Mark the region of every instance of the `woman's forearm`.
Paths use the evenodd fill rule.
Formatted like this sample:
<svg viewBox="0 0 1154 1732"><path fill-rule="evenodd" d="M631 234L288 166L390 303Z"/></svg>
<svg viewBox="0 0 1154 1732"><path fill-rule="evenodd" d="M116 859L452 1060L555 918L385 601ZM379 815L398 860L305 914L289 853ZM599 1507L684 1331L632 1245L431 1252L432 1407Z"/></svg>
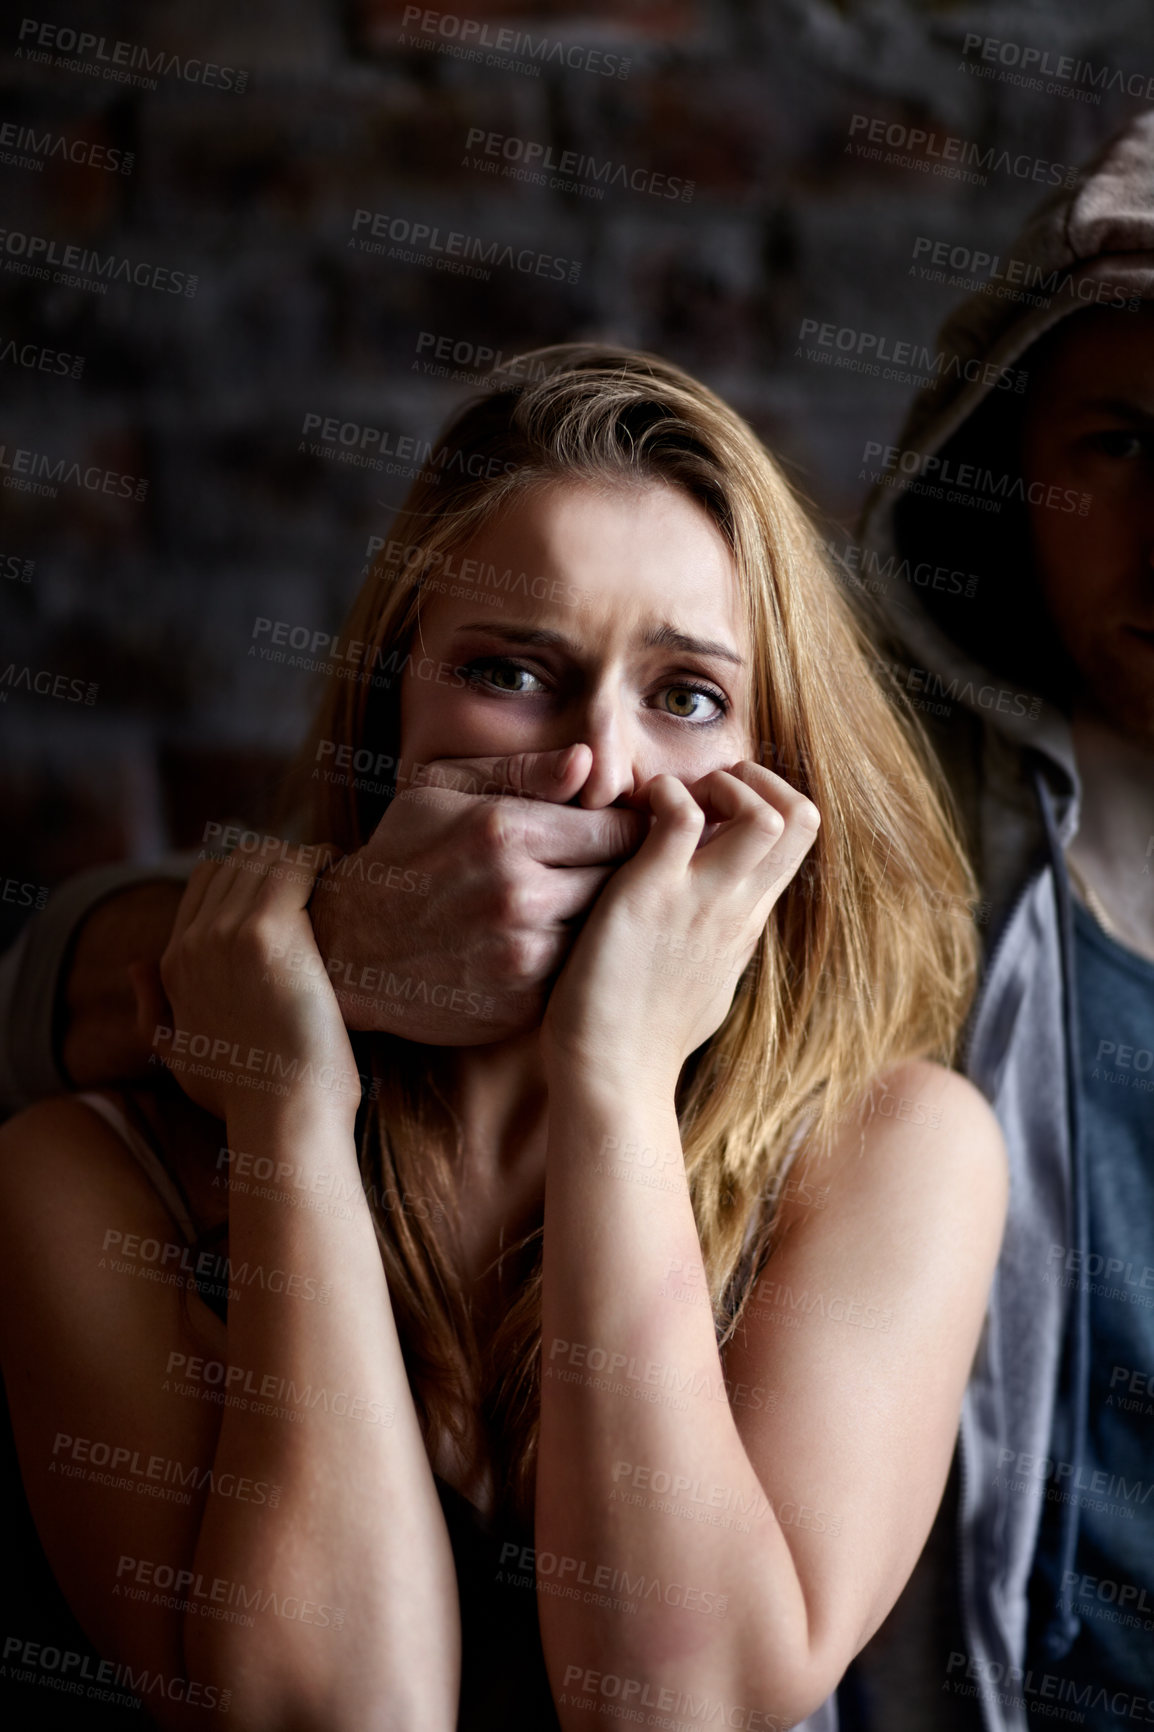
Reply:
<svg viewBox="0 0 1154 1732"><path fill-rule="evenodd" d="M219 1490L208 1499L194 1565L199 1576L229 1584L228 1604L249 1608L253 1627L190 1617L184 1636L188 1664L232 1691L233 1708L244 1727L322 1727L328 1732L372 1726L452 1728L456 1722L460 1638L455 1575L451 1548L410 1392L378 1247L345 1111L308 1102L264 1104L259 1096L228 1121L229 1147L272 1162L277 1197L234 1183L230 1203L229 1371L213 1483L229 1490L245 1481L279 1488L261 1504Z"/></svg>
<svg viewBox="0 0 1154 1732"><path fill-rule="evenodd" d="M785 1537L748 1459L730 1405L769 1403L772 1391L725 1386L673 1103L644 1099L637 1082L599 1078L595 1084L571 1075L551 1087L544 1243L541 1426L535 1545L569 1564L556 1578L591 1589L580 1594L538 1593L541 1624L564 1727L593 1725L597 1712L583 1709L586 1670L615 1674L646 1690L645 1703L657 1706L661 1690L704 1692L731 1707L776 1711L773 1703L748 1699L780 1673L786 1702L806 1643L807 1609Z"/></svg>

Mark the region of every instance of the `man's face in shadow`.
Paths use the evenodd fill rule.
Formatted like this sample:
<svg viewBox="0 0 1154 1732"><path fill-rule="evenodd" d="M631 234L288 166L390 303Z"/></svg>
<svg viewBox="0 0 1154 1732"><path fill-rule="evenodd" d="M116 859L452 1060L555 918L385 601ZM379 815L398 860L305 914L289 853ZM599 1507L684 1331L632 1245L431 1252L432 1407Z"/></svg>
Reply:
<svg viewBox="0 0 1154 1732"><path fill-rule="evenodd" d="M1114 728L1154 749L1154 303L1132 312L1097 309L1070 317L1034 353L1024 422L1023 467L1028 490L1030 530L1037 577L1056 628L1082 681L1084 694Z"/></svg>

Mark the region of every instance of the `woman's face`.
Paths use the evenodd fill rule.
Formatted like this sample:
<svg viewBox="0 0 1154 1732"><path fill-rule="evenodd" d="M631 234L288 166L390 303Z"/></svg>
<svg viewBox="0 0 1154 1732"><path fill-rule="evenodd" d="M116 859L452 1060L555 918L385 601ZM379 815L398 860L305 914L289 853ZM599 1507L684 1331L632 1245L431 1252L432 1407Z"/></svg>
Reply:
<svg viewBox="0 0 1154 1732"><path fill-rule="evenodd" d="M661 771L690 784L713 769L757 755L750 729L751 691L750 651L731 552L704 510L680 490L663 484L601 489L578 481L537 487L519 498L451 563L467 596L433 595L424 601L401 690L401 749L408 763L545 751L583 742L592 749L592 768L576 803L589 808L628 803L636 788Z"/></svg>

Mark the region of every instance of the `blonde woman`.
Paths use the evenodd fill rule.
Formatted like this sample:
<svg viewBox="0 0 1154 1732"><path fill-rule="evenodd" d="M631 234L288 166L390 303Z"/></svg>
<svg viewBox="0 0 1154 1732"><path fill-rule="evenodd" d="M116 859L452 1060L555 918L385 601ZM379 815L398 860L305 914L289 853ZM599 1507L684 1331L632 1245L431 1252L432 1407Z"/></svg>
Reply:
<svg viewBox="0 0 1154 1732"><path fill-rule="evenodd" d="M746 425L707 389L655 357L572 345L533 355L532 383L497 390L456 417L409 496L342 634L365 647L372 679L336 682L304 756L305 838L353 858L391 803L486 797L456 763L559 750L558 801L630 812L638 840L615 870L589 867L594 895L535 1027L493 1040L481 994L458 995L471 1032L452 1048L347 1034L334 989L426 997L434 982L384 980L319 957L307 911L318 854L268 868L243 851L195 869L160 969L171 1012L155 1039L181 1086L151 1102L96 1095L38 1105L5 1127L4 1367L25 1485L44 1549L74 1615L119 1676L178 1680L146 1699L159 1724L281 1729L511 1727L788 1726L819 1710L907 1581L940 1500L1005 1219L1005 1148L982 1095L949 1069L974 983L971 881L923 750L877 678L865 638L781 474ZM183 1247L194 1280L132 1279L145 1243ZM170 1463L200 1469L185 1503L130 1491L154 1461L156 1484L190 1484ZM393 791L338 770L363 750L396 767ZM124 1490L90 1467L116 1448ZM340 891L340 860L315 894Z"/></svg>

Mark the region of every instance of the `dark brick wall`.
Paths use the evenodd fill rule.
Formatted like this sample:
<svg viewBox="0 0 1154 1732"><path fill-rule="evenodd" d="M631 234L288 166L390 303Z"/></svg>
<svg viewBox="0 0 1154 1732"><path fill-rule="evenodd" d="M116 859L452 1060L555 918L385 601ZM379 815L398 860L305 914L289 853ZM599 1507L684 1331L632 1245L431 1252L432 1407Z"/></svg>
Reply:
<svg viewBox="0 0 1154 1732"><path fill-rule="evenodd" d="M382 530L405 482L309 452L301 431L309 414L427 438L468 384L429 369L429 332L469 358L565 338L603 337L660 350L696 371L744 412L832 519L854 521L861 443L896 431L910 392L902 385L805 361L797 338L806 318L918 342L931 336L957 292L909 275L915 237L1001 249L1044 188L1005 172L973 185L847 155L853 114L945 132L1059 163L1078 163L1148 96L1035 92L975 74L967 31L1143 75L1154 98L1154 18L1144 0L1067 7L804 0L648 0L574 8L471 0L424 15L382 0L61 5L30 0L0 24L0 288L2 669L17 672L0 691L5 884L49 886L81 864L197 840L206 819L253 812L309 711L311 676L246 657L257 615L333 630L357 586L368 536ZM358 209L566 261L561 279L495 266L486 282L350 246ZM628 168L639 190L579 178L577 191L508 177L468 136L475 129ZM18 489L20 451L67 467L54 495ZM30 898L21 890L0 903L6 934L16 928ZM71 277L115 271L103 294Z"/></svg>

